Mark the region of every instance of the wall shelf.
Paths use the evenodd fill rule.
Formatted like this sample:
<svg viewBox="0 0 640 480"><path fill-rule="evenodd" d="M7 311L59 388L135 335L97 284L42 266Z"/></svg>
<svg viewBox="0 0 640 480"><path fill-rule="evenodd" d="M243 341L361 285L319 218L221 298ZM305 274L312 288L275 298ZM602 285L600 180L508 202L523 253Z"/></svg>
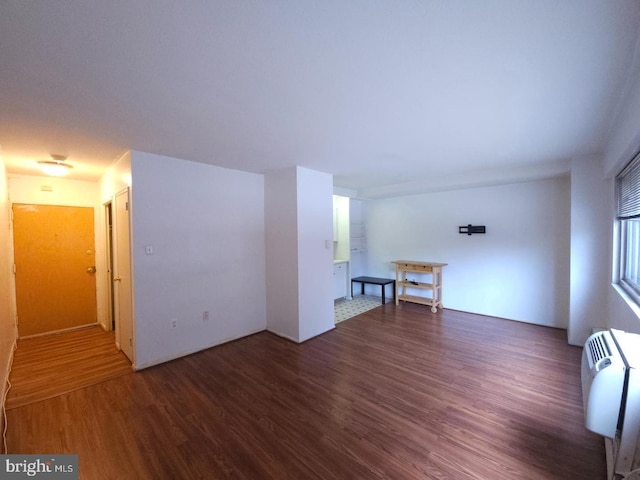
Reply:
<svg viewBox="0 0 640 480"><path fill-rule="evenodd" d="M366 225L359 223L350 223L350 242L351 248L350 253L356 253L363 252L367 251L367 244Z"/></svg>

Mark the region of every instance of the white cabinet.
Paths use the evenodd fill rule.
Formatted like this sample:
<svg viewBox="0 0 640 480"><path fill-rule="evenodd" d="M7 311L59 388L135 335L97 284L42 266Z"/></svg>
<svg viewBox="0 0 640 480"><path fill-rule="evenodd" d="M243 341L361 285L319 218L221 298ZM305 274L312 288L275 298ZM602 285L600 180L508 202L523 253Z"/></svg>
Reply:
<svg viewBox="0 0 640 480"><path fill-rule="evenodd" d="M339 263L334 263L334 299L342 298L347 296L348 264L347 262L341 262Z"/></svg>

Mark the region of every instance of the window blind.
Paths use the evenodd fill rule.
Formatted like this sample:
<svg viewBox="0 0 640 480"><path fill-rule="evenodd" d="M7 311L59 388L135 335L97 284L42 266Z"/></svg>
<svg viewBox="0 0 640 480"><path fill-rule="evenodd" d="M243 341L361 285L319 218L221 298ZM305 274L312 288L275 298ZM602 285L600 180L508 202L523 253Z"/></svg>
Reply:
<svg viewBox="0 0 640 480"><path fill-rule="evenodd" d="M638 153L616 178L617 214L618 219L623 219L640 218L640 153Z"/></svg>

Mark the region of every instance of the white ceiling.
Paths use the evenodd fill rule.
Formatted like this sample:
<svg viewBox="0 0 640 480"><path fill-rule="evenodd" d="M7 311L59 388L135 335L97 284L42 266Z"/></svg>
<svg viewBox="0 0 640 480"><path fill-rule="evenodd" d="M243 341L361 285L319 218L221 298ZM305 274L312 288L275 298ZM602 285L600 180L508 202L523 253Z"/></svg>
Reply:
<svg viewBox="0 0 640 480"><path fill-rule="evenodd" d="M1 0L0 7L0 147L9 173L35 173L34 162L62 153L75 165L72 178L94 179L124 151L134 149L258 173L296 165L334 174L336 184L375 196L424 183L434 185L459 177L514 175L539 176L561 172L570 158L602 152L628 86L640 31L640 3L636 0L447 0L248 0L200 1L146 0L72 1Z"/></svg>

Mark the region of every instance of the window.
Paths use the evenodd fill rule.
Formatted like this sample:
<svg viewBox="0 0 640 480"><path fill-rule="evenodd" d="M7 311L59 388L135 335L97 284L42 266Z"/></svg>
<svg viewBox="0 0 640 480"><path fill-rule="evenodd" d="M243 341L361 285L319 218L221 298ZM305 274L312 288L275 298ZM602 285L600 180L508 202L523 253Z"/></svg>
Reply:
<svg viewBox="0 0 640 480"><path fill-rule="evenodd" d="M640 237L640 219L621 220L621 259L620 280L626 290L632 290L636 297L640 297L640 257L639 253Z"/></svg>
<svg viewBox="0 0 640 480"><path fill-rule="evenodd" d="M616 218L619 223L620 259L620 276L619 285L640 305L640 152L634 158L617 177L616 182L617 212Z"/></svg>

